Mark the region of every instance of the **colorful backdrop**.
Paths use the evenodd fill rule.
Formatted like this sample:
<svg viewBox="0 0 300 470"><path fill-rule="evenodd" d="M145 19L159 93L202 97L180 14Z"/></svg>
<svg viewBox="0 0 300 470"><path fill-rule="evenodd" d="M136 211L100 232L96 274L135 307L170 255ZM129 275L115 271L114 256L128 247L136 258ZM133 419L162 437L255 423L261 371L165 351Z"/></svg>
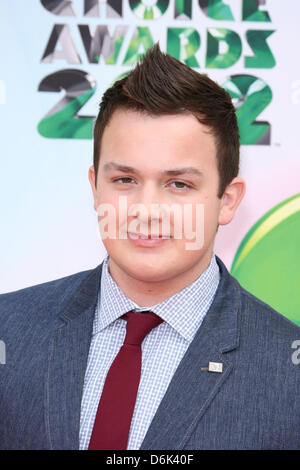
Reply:
<svg viewBox="0 0 300 470"><path fill-rule="evenodd" d="M0 292L7 292L61 277L96 266L104 257L105 251L100 239L87 174L92 161L92 128L102 94L115 79L132 68L140 56L158 40L162 49L196 70L205 73L229 91L235 104L241 136L241 175L247 181L247 193L233 222L219 229L215 250L242 285L300 326L300 259L299 250L300 228L300 152L299 148L300 112L300 67L298 58L300 1L294 0L285 3L280 0L140 0L1 0L0 5L0 108L1 130L0 154L1 222L0 240L1 252Z"/></svg>

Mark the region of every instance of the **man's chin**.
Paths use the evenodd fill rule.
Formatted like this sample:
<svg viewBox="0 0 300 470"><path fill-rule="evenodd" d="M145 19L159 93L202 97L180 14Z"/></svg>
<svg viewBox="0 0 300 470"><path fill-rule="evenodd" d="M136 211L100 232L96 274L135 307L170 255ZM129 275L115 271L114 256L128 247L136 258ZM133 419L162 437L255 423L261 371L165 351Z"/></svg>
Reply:
<svg viewBox="0 0 300 470"><path fill-rule="evenodd" d="M160 257L150 256L152 257L144 256L138 256L119 259L121 257L115 258L111 254L110 265L110 269L112 273L117 273L124 275L137 281L150 283L157 282L167 281L173 277L173 267L165 260Z"/></svg>
<svg viewBox="0 0 300 470"><path fill-rule="evenodd" d="M134 279L137 281L147 283L158 283L167 282L171 280L170 275L170 273L162 272L159 270L154 271L152 270L143 269L142 271L138 271L135 269L136 270L130 272L129 275Z"/></svg>
<svg viewBox="0 0 300 470"><path fill-rule="evenodd" d="M129 276L137 281L146 282L159 282L166 281L171 278L170 273L170 269L167 268L167 266L159 266L159 263L155 266L151 265L144 261L143 263L138 263L138 262L127 264L123 271L126 271Z"/></svg>

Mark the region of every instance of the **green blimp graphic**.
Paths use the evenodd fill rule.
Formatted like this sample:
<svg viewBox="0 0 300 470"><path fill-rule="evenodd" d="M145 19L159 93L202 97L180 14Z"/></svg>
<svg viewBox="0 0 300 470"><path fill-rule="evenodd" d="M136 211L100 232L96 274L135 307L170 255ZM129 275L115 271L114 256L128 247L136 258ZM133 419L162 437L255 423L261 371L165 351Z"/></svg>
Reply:
<svg viewBox="0 0 300 470"><path fill-rule="evenodd" d="M276 310L300 327L300 193L285 200L273 208L257 221L243 239L234 258L231 269L231 273L240 283L246 289L263 301L270 305Z"/></svg>

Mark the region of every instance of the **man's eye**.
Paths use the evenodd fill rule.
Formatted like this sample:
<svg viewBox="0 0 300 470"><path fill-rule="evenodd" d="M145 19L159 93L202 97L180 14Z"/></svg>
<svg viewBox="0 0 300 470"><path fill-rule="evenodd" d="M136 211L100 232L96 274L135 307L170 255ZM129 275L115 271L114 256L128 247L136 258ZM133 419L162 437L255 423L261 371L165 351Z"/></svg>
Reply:
<svg viewBox="0 0 300 470"><path fill-rule="evenodd" d="M186 183L185 183L181 181L174 181L170 184L173 185L175 185L175 188L178 189L184 189L192 187Z"/></svg>
<svg viewBox="0 0 300 470"><path fill-rule="evenodd" d="M119 177L121 178L114 179L113 182L120 182L122 184L130 184L133 180L134 182L133 178L127 177Z"/></svg>

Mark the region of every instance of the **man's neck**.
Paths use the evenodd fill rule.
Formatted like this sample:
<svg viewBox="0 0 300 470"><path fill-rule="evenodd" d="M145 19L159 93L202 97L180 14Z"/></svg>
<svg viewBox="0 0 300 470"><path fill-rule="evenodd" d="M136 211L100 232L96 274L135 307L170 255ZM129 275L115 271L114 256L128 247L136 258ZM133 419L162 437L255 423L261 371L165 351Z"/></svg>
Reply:
<svg viewBox="0 0 300 470"><path fill-rule="evenodd" d="M212 252L210 252L194 266L188 270L175 277L164 280L154 281L143 281L131 276L129 273L125 272L109 257L108 269L110 274L123 293L140 307L151 307L165 300L194 282L208 267L211 261Z"/></svg>

